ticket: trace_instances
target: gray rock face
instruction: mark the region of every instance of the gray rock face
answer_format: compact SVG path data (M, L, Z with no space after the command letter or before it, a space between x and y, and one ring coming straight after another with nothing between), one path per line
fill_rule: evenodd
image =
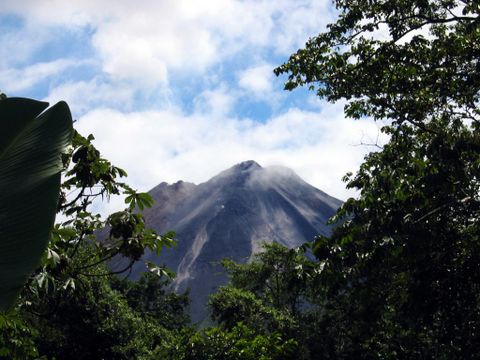
M156 201L154 207L144 212L147 224L161 233L171 230L176 231L178 245L171 249L165 249L159 258L154 254L146 254L145 258L158 264L164 264L177 273L174 285L179 292L190 288L192 321L196 322L204 320L207 314L206 303L209 295L228 280L219 261L227 257L239 262L246 262L260 247L261 243L274 241L289 247L295 247L312 240L318 234L328 235L331 229L325 224L342 202L330 196L306 183L291 170L283 167L271 167L263 168L254 161L247 161L236 165L204 183L197 185L180 181L171 185L162 183L149 191ZM144 270L142 263L138 263L133 270L133 275Z

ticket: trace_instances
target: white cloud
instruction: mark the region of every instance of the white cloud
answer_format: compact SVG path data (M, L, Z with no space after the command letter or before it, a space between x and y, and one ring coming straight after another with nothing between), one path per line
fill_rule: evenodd
M207 114L216 118L221 118L229 114L233 109L233 107L238 96L239 95L230 90L226 84L221 84L220 86L214 89L210 90L205 90L198 95L194 100L195 112L203 114Z
M281 10L276 15L276 22L277 26L272 32L272 41L276 52L282 55L288 55L304 45L307 39L318 34L322 31L326 29L326 25L334 20L336 15L336 11L331 1L320 0L304 1L295 1L281 0ZM279 3L274 1L274 4Z
M34 0L4 0L0 9L0 14L15 13L24 20L24 28L14 42L9 40L0 60L4 82L15 85L12 79L18 76L23 79L16 85L20 90L50 76L55 77L56 87L51 87L46 99L52 102L67 100L74 114L81 117L76 126L83 134L95 134L97 145L107 158L128 171L134 186L145 191L162 181L172 182L180 179L199 183L242 160L253 159L264 165L283 165L291 168L306 180L330 194L342 198L349 195L340 179L345 173L356 169L368 148L357 147L366 134L374 137L378 129L373 122L344 119L342 105L327 105L317 99L310 102L319 108L314 112L291 108L269 118L246 119L234 111L239 103L247 109L253 98L268 102L275 113L280 108L288 108L288 103L278 101L286 99L272 74L274 56L287 56L303 45L309 36L317 35L332 20L334 11L327 0L214 0L203 2L192 0L140 0L135 2L124 0L49 0L48 4ZM61 30L80 32L91 44L84 56L94 65L86 71L89 75L77 83L62 79L58 74L69 64L58 58L50 64L35 64L19 70L30 58ZM171 106L171 102L192 107L192 112ZM38 44L31 40L34 28L42 37ZM184 85L191 97L187 99L180 87ZM171 95L181 93L179 100ZM180 78L180 85L172 83ZM64 59L70 54L61 54Z
M136 81L139 87L144 86L151 88L168 82L170 72L174 71L181 74L203 73L212 66L243 51L248 51L248 56L254 56L268 49L287 55L303 44L308 37L323 29L332 16L328 2L321 0L291 2L287 0L219 0L204 2L193 0L178 1L174 0L157 1L147 0L133 2L125 0L105 1L82 0L70 1L52 0L47 3L33 0L19 1L7 0L2 3L1 13L14 13L24 18L28 26L35 28L55 27L76 28L88 27L93 32L91 40L96 50L95 56L101 60L103 71L115 78ZM49 36L56 36L53 31Z
M375 138L378 131L377 125L371 120L357 121L343 118L340 105L327 105L318 113L292 109L261 124L248 119L218 118L211 114L197 113L187 115L178 110L123 113L108 109L92 111L81 118L77 125L78 130L84 134L95 133L96 144L105 156L117 165L126 169L134 186L144 191L163 181L174 182L181 179L198 183L205 181L219 172L241 161L253 159L264 165L283 165L291 168L308 182L334 196L344 199L353 194L344 188L341 178L347 171L355 171L370 148L358 146L366 134Z
M0 69L6 69L17 66L19 63L23 63L28 59L32 52L36 51L51 35L43 29L39 29L35 30L30 28L23 28L20 30L12 31L7 30L0 32L0 43L2 44L0 47Z
M23 17L30 23L38 27L43 26L61 26L68 25L77 27L95 23L107 17L115 12L118 6L114 6L116 1L107 0L100 2L93 0L75 0L66 2L62 0L49 0L48 2L35 0L25 0L21 1L13 0L3 0L0 13L7 14L12 13Z
M69 82L60 85L51 89L48 95L44 100L53 103L63 100L68 103L73 114L77 116L82 114L93 108L100 107L113 107L123 109L130 109L133 105L133 100L134 92L132 88L120 82L115 83L111 83L95 78L87 81Z
M274 76L273 71L274 65L268 64L262 64L250 68L243 71L239 73L239 86L246 90L256 97L262 97L268 96L272 91L272 81Z
M57 76L61 74L65 70L70 67L78 65L78 62L71 60L63 59L59 59L54 61L37 63L20 69L10 68L0 71L0 82L6 92L19 92L27 89L50 77Z

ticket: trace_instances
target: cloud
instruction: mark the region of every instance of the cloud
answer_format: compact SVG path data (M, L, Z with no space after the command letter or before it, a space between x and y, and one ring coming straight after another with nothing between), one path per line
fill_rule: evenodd
M196 112L204 114L208 114L216 118L225 116L229 114L232 110L237 97L237 95L227 90L227 86L223 84L218 87L212 90L205 90L197 96L194 100L194 106Z
M0 69L7 69L13 66L17 66L18 63L24 63L31 53L37 49L43 44L42 35L46 32L42 31L35 32L27 28L20 29L3 29L0 33L0 42L2 45L0 48Z
M100 6L99 1L91 0L74 0L67 2L60 0L50 0L46 3L42 1L32 0L24 0L20 2L16 0L3 0L0 14L14 14L23 18L29 23L38 27L51 26L61 26L78 27L96 23L106 18L111 14L118 13L119 6L115 6L115 3L119 4L123 1L102 1Z
M323 29L332 16L329 5L323 0L302 1L214 0L202 3L195 0L177 1L172 0L162 1L146 0L134 2L124 0L108 1L79 0L66 2L58 0L49 1L48 6L43 2L33 0L19 1L7 0L2 5L1 14L14 14L21 17L30 28L90 28L92 33L90 40L95 50L95 57L100 60L103 72L115 78L136 81L138 85L151 88L168 82L172 72L185 75L203 73L227 59L239 55L246 56L259 55L267 49L284 55L296 50L310 36Z
M267 94L272 92L272 80L274 76L273 71L274 65L268 64L262 64L250 68L243 71L239 73L239 83L240 87L251 93L254 97L264 97L269 95Z
M318 34L322 31L326 30L326 25L335 19L337 12L331 2L323 0L303 1L294 1L284 0L277 2L273 1L273 4L280 3L281 11L275 13L275 22L277 26L272 31L272 43L276 53L283 55L289 55L304 45L307 39Z
M44 100L53 103L63 100L68 103L72 112L76 116L82 115L92 108L105 107L112 107L124 110L131 109L133 105L134 91L131 87L125 85L120 82L109 82L99 78L94 78L87 81L67 82L52 88L47 96Z
M254 159L263 166L278 165L290 167L308 182L332 195L344 199L353 194L344 188L341 178L346 172L356 170L367 152L372 149L359 146L366 134L375 138L379 129L372 120L356 121L341 117L341 105L326 105L320 112L309 112L294 108L261 124L250 119L218 118L211 114L201 113L184 114L180 109L174 110L123 113L110 109L101 109L93 111L80 118L76 128L83 134L93 133L96 137L95 143L105 156L117 165L126 169L130 176L129 180L139 189L148 190L162 181L173 182L181 179L198 183L203 182L225 169L243 160Z
M123 0L74 0L24 1L4 0L0 9L0 15L12 14L19 19L14 31L6 30L13 40L0 34L3 46L2 52L0 80L20 91L46 80L52 80L48 90L39 96L49 101L67 100L79 121L75 125L84 134L93 133L97 139L95 143L108 159L127 170L135 187L145 191L162 181L173 182L180 179L199 183L242 160L254 159L264 166L279 165L290 167L306 180L332 195L343 198L349 195L340 180L345 173L356 169L368 149L357 146L366 136L375 137L378 130L374 122L345 120L342 105L330 105L316 99L309 101L301 91L291 96L282 92L281 80L273 77L272 70L276 64L303 45L308 38L325 29L326 24L332 21L335 11L327 0L214 0L203 2L192 0L141 0L134 2ZM85 65L71 77L63 77L61 72L81 63ZM64 43L70 39L86 45L73 54L75 46ZM81 59L77 64L69 63L70 58ZM43 63L34 63L39 55ZM118 206L117 199L109 208ZM35 39L36 30L40 39Z
M62 59L53 61L36 63L21 69L10 68L2 71L0 71L0 82L8 92L18 92L27 89L48 78L57 75L57 76L69 67L76 66L76 62L72 60Z

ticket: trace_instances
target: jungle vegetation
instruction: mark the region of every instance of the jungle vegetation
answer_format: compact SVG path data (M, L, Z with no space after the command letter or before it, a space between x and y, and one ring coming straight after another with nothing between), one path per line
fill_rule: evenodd
M15 359L346 359L477 359L480 336L480 108L480 2L457 0L334 0L339 16L325 32L313 37L274 72L286 76L285 90L306 86L328 102L345 101L345 115L363 121L366 117L383 122L388 141L366 157L358 172L344 176L347 187L358 190L359 196L346 201L331 222L337 225L331 237L320 237L296 250L269 243L248 265L223 261L231 281L211 297L209 305L215 326L197 330L187 319L188 294L169 293L170 271L155 266L136 283L121 278L108 269L105 262L119 254L128 260L122 274L148 249L158 251L174 242L172 234L159 235L147 228L138 209L151 205L151 198L120 181L127 174L103 158L92 144L93 136L83 137L76 132L63 157L64 176L57 211L68 219L54 225L40 265L31 273L14 305L0 316L0 358ZM104 221L90 210L93 199L121 193L126 194L126 210L112 214ZM109 226L109 242L96 241L95 230Z

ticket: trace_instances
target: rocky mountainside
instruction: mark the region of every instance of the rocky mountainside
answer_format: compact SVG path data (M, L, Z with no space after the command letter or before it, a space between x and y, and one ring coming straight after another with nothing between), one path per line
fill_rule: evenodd
M192 301L191 312L193 321L202 321L206 315L205 305L209 294L215 291L218 286L226 283L226 276L219 262L223 258L227 257L236 261L245 262L258 250L262 242L274 241L289 247L294 247L311 240L318 234L328 235L330 228L325 224L342 202L330 196L305 182L291 170L283 167L271 167L263 168L254 161L247 161L236 165L204 183L198 185L180 181L174 184L161 183L149 192L156 201L154 206L144 213L147 225L154 228L160 233L172 230L176 232L178 245L171 249L165 249L159 258L154 254L148 254L144 257L150 261L166 265L177 273L174 285L179 292L189 288ZM144 269L143 264L139 262L133 269L133 276Z

